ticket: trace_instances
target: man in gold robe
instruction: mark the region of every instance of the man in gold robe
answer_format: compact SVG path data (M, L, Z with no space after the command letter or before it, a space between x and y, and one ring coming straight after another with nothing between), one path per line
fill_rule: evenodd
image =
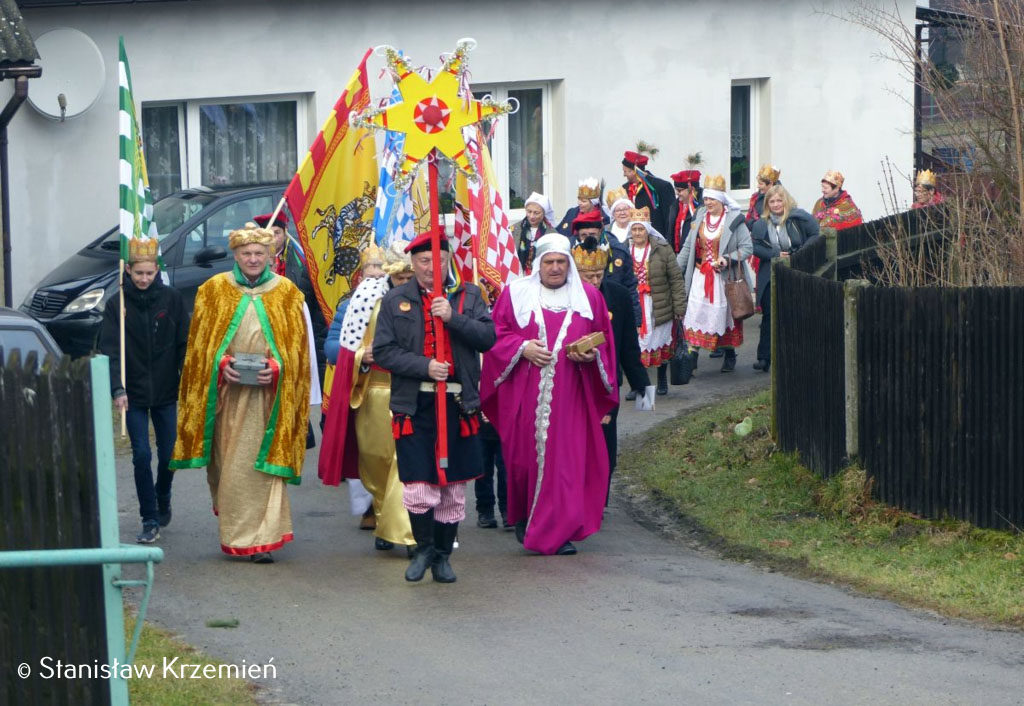
M211 278L198 289L180 388L178 430L171 469L206 467L214 512L219 518L221 550L229 555L248 556L256 563L273 563L272 552L294 538L285 483L299 484L304 454L311 390L310 331L302 293L293 283L268 269L272 233L251 223L230 234L229 243L236 261L233 270Z

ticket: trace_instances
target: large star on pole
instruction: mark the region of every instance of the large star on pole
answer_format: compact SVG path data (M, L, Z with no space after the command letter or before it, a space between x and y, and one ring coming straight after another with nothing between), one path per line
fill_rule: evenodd
M352 123L357 126L399 132L405 135L403 150L398 163L395 179L398 184L409 183L412 173L435 149L449 159L470 178L476 178L476 168L468 153L463 128L512 111L511 104L475 99L470 93L462 94L460 88L467 65L467 56L474 43L470 40L460 40L454 53L447 58L439 71L428 81L416 71L408 60L392 47L382 48L402 100L387 107L369 109L352 117Z

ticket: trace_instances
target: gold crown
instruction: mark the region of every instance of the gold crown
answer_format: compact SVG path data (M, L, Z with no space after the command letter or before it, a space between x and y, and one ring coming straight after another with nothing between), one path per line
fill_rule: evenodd
M605 197L605 202L609 210L617 200L624 199L629 200L627 191L622 188L618 188L607 191Z
M584 248L582 244L577 244L572 250L572 254L578 270L584 271L597 270L603 270L607 265L609 257L608 250L600 247L590 250Z
M400 273L412 271L411 256L404 252L404 248L407 243L405 241L395 240L388 248L383 251L383 258L384 262L383 269L388 276Z
M649 209L647 206L637 209L632 209L630 215L630 222L650 222L650 214Z
M578 194L578 198L596 199L600 198L601 192L601 184L595 179L589 178L579 183Z
M822 178L822 180L834 185L838 188L842 188L844 181L844 177L841 172L834 170L828 170Z
M133 238L129 239L129 263L145 261L156 261L159 247L159 241L155 238Z
M372 262L382 266L385 261L384 256L384 252L380 247L373 243L371 243L360 252L360 269L362 269Z
M933 189L937 186L937 176L932 170L923 170L918 173L916 180L916 185L929 187Z
M245 245L258 244L270 247L275 239L272 230L261 228L252 222L247 222L243 228L235 230L230 233L228 242L230 249L234 250Z
M766 182L771 185L777 182L781 173L779 169L770 164L763 164L760 168L757 174L757 178Z
M726 191L726 182L724 176L720 175L706 175L704 183L704 188L719 191Z

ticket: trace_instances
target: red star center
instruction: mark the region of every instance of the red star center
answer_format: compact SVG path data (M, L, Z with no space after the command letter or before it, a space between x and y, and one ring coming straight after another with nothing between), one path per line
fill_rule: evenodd
M449 120L450 110L446 104L435 96L431 96L420 101L415 107L413 117L414 124L425 133L429 134L439 132L445 129Z

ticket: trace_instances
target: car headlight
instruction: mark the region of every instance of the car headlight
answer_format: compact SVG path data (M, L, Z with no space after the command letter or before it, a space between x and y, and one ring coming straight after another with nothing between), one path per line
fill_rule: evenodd
M87 291L65 306L62 313L66 314L70 314L86 312L92 310L98 306L102 300L105 292L104 288L98 288Z

